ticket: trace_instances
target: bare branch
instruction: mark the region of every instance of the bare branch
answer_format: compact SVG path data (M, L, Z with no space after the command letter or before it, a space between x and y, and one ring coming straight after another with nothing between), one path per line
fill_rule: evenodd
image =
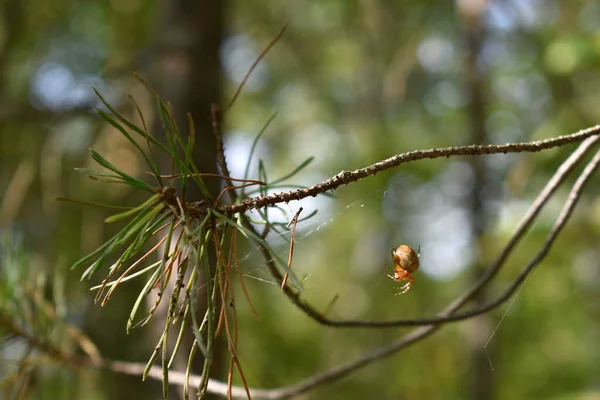
M475 284L451 303L451 307L459 308L463 305L484 287L499 271L511 252L527 231L543 207L565 178L590 150L594 145L600 142L600 136L595 136L587 139L564 161L553 176L542 190L515 230L509 241L495 262L490 265ZM284 287L284 292L292 301L298 307L306 314L320 324L333 327L364 327L368 328L420 326L460 321L484 313L506 301L517 288L519 283L508 287L504 293L494 300L468 311L446 315L442 312L436 316L411 319L403 319L383 321L353 320L342 320L338 321L329 319L300 298L300 293L294 291L288 287ZM273 258L268 251L258 243L271 274L277 279L281 281L281 276L274 263Z
M539 141L506 144L502 145L473 145L424 150L420 150L399 154L361 169L353 171L343 171L321 183L308 188L261 197L257 197L245 200L240 203L231 205L223 205L216 211L226 215L231 215L276 204L315 196L336 189L342 185L346 185L377 173L409 162L426 159L431 159L454 156L467 156L529 152L536 152L577 142L600 133L600 124L572 134Z

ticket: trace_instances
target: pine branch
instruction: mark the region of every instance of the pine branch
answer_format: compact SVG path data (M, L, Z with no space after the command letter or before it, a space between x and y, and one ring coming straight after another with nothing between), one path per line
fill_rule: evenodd
M336 189L342 185L346 185L406 163L426 159L447 158L453 156L471 156L528 152L537 152L555 147L559 147L578 142L600 133L600 124L571 134L549 139L537 141L499 145L475 145L440 148L413 151L399 154L366 167L352 171L343 171L319 184L303 189L266 196L260 196L244 200L240 203L231 205L222 205L216 209L226 215L231 215L245 212L252 209L258 209L280 203L287 203L291 201L319 195Z

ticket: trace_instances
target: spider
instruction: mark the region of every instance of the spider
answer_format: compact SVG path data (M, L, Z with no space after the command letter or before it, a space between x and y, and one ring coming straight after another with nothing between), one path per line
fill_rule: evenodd
M410 281L399 289L402 290L394 295L404 294L409 290L415 279L409 274L416 272L419 266L420 246L417 254L409 245L401 245L395 249L392 249L392 255L394 262L395 271L393 276L389 275L387 276L399 283L404 280Z

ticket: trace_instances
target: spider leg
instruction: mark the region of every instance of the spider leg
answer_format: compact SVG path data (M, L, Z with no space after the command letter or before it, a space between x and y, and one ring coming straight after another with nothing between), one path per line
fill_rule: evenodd
M410 282L399 288L399 289L402 290L394 295L399 295L404 294L410 289L412 282Z
M407 276L403 278L407 280L410 281L403 286L399 288L400 290L400 292L399 292L394 295L398 295L406 293L410 288L414 281L414 279L412 276L408 275L405 275Z

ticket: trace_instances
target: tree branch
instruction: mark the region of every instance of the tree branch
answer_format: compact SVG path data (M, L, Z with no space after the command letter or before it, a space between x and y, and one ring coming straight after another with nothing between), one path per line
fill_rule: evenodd
M600 140L600 136L595 136L587 139L564 161L547 183L517 227L507 244L497 259L490 265L479 279L464 293L450 304L459 308L480 291L499 271L511 252L527 231L543 207L572 170ZM515 291L524 277L519 276L502 294L495 299L476 308L460 313L449 315L438 314L437 316L411 319L403 319L383 321L353 320L332 320L327 318L309 304L300 299L300 293L286 286L284 292L298 308L318 323L326 326L354 328L361 327L369 328L394 327L406 327L455 322L473 317L486 312L498 306L508 299ZM266 248L257 243L264 257L271 274L278 280L282 279L281 275L275 266L274 259Z
M252 398L271 399L277 399L299 395L308 391L315 387L341 378L360 368L380 359L390 356L403 349L425 338L441 327L441 325L428 325L414 330L388 345L377 349L356 360L328 370L322 373L314 375L295 384L275 389L251 389ZM592 160L586 167L575 183L563 208L553 227L540 250L520 273L510 287L519 287L533 270L547 255L552 245L570 217L580 197L585 186L594 172L600 164L600 151L598 151ZM143 364L112 361L105 365L113 371L133 375L141 375L144 368ZM559 183L564 177L564 172L571 169L585 152L584 145L590 146L599 140L585 142L578 150L580 157L573 157L574 153L559 169L553 178L554 184ZM537 215L540 206L538 201L547 202L548 195L542 197L542 194L553 191L555 187L549 183L540 195L531 210L520 225L515 235L524 233L523 224L531 224L528 220L533 214ZM212 379L208 383L208 391L212 393L225 396L228 389L226 384ZM185 374L180 372L170 372L170 379L168 383L182 385L185 380ZM463 303L458 299L440 314L449 318ZM152 367L148 376L158 380L162 380L162 370L158 367ZM234 386L232 390L232 397L246 397L245 388ZM501 296L488 310L498 306L503 301ZM191 382L195 382L201 377L194 375L189 377ZM466 295L461 298L469 299Z
M343 171L323 182L310 187L268 196L260 196L244 200L240 203L231 205L222 205L217 208L218 212L230 216L236 213L243 213L251 209L257 209L276 204L315 196L336 189L342 185L346 185L385 170L410 162L425 159L431 159L454 156L467 156L529 152L536 152L577 142L600 133L600 124L569 135L538 141L518 143L512 143L501 145L473 145L424 150L420 150L399 154L361 169L353 171Z
M412 331L385 346L372 350L360 358L312 376L294 384L274 389L252 389L251 393L254 398L275 399L299 395L319 386L339 379L373 362L391 355L425 338L441 327L441 323L469 318L497 307L509 298L525 281L528 276L545 257L556 239L570 217L589 179L600 164L600 151L597 152L576 181L562 210L541 249L523 269L503 294L493 301L481 307L462 313L456 313L472 296L494 277L516 244L523 236L544 205L569 173L600 140L599 136L587 138L562 164L540 193L519 225L500 256L473 287L454 301L435 318L417 320L419 325L426 325ZM144 364L110 361L99 362L86 357L80 357L62 353L57 349L35 338L13 323L10 318L0 313L0 321L4 321L14 335L22 337L31 345L62 363L73 365L103 366L116 372L140 376L145 368ZM228 390L227 384L211 379L208 385L208 391L220 395L226 395ZM171 384L183 385L185 381L185 373L173 371L169 375ZM152 367L148 376L154 379L163 380L163 372L161 367ZM247 397L244 387L233 387L232 392L233 397ZM192 374L190 381L195 385L202 377ZM292 298L304 305L294 292ZM331 322L341 326L349 321ZM382 321L386 324L377 326L391 326L389 321ZM412 322L402 324L397 326L411 326ZM308 306L311 313L320 314Z

